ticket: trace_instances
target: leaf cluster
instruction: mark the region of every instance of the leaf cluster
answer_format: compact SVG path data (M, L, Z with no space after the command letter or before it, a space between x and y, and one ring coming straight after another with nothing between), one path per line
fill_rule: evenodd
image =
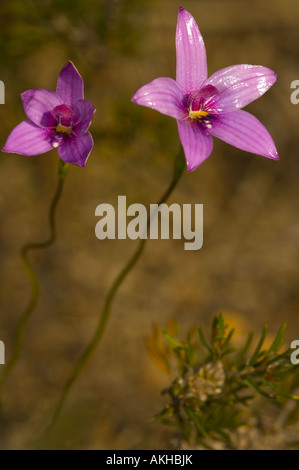
M231 431L244 424L244 411L249 403L257 397L280 404L286 399L299 400L299 397L291 393L288 378L298 376L298 366L290 363L291 348L281 351L285 340L284 336L286 325L282 325L271 344L265 347L269 327L265 325L256 345L253 340L254 334L250 331L243 346L238 349L234 347L233 337L235 330L228 327L222 314L214 317L209 340L205 335L201 326L191 329L182 341L165 329L161 329L161 337L157 343L157 329L155 333L156 343L160 345L156 355L164 365L164 370L176 375L170 386L162 392L169 397L170 401L154 419L180 430L185 440L199 442L206 446L208 439L220 439L229 442ZM151 342L151 350L156 349Z

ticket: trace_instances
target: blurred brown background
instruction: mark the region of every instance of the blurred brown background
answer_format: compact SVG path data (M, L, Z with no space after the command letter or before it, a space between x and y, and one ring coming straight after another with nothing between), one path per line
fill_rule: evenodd
M267 321L273 334L284 320L288 323L288 340L299 339L298 236L299 107L290 103L290 83L299 77L299 0L106 0L64 1L2 0L0 8L0 78L6 85L6 104L0 106L0 143L2 148L11 129L25 118L19 93L29 88L55 89L58 74L68 60L72 60L85 80L85 96L98 108L91 128L95 146L86 168L71 167L58 211L58 239L54 246L31 257L40 279L41 297L27 330L22 358L4 387L3 418L0 434L0 449L48 448L77 449L157 449L166 447L169 433L160 425L148 421L165 403L159 393L169 380L151 362L145 347L145 338L150 335L153 321L164 327L170 317L176 318L184 331L190 326L200 322L208 326L214 314L223 312L239 332L260 328ZM175 77L175 32L178 6L186 7L195 18L203 35L207 49L209 74L225 66L241 63L260 64L276 70L279 80L264 96L246 108L263 122L274 138L280 157L279 163L243 152L215 139L213 155L197 170L184 176L169 202L204 204L204 245L200 251L184 251L183 240L149 240L141 260L122 286L112 309L112 315L101 345L73 389L54 433L45 440L41 436L72 367L93 334L107 290L136 247L136 242L129 240L97 240L94 233L96 206L104 201L117 206L117 195L127 195L127 203L155 203L170 182L173 161L180 145L175 120L129 102L131 95L142 85L159 76ZM2 153L0 161L1 262L0 339L5 342L8 360L17 321L31 293L19 256L20 247L26 242L43 240L48 235L47 210L56 185L57 151L37 157L26 157Z

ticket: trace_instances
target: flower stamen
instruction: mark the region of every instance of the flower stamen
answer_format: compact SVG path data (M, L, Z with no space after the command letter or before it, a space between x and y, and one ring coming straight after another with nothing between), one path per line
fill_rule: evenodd
M56 128L56 132L58 133L62 133L70 135L72 131L72 126L67 126L63 125L60 123L59 123Z
M201 120L201 119L206 117L209 116L209 113L205 111L201 110L192 110L190 106L189 113L189 117L194 120Z

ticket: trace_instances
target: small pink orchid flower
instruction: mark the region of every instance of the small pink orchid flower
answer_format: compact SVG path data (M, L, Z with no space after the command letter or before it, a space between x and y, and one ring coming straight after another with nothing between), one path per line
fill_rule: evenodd
M29 119L22 122L14 128L8 137L3 150L5 152L16 153L30 156L42 154L56 147L60 157L64 162L78 165L84 167L93 147L93 140L91 135L88 131L95 109L89 100L84 99L84 86L82 78L73 63L70 62L62 69L58 77L56 92L45 89L32 89L25 91L21 95L25 112Z
M207 79L207 70L206 51L202 36L194 19L186 9L179 8L176 35L176 53L177 57L176 80L166 77L158 78L140 88L132 97L133 102L156 110L177 120L179 134L186 158L188 171L193 171L206 159L210 156L213 148L213 142L212 135L240 149L274 159L278 159L278 155L273 139L261 122L242 108L262 95L277 81L277 75L267 67L242 64L229 67L219 70Z

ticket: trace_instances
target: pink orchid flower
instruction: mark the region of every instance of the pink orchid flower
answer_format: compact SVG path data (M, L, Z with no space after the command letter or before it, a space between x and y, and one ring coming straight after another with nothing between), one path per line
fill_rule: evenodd
M186 158L188 171L193 171L205 160L210 156L213 148L213 136L243 150L277 160L278 154L271 135L260 121L248 112L240 110L245 106L265 93L277 80L276 74L267 67L242 64L229 67L219 70L207 79L207 70L206 51L202 36L194 19L186 9L179 8L176 35L176 53L177 57L176 80L166 77L158 78L140 88L132 97L133 102L156 110L177 120L179 134Z
M88 131L95 109L89 100L84 99L84 86L82 78L73 63L70 62L62 69L58 77L56 92L45 89L31 89L26 91L21 95L25 112L29 119L22 122L14 128L8 137L3 150L5 152L16 153L30 156L42 154L56 147L60 157L64 162L78 165L84 167L93 147L93 140L91 135Z

